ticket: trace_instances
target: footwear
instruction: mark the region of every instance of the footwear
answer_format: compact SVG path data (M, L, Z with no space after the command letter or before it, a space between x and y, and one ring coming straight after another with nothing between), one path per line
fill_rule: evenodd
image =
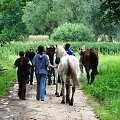
M27 100L25 98L21 100Z
M29 84L29 81L31 80L27 80L27 84Z
M40 100L43 101L45 100Z
M30 85L33 85L33 83L30 83Z

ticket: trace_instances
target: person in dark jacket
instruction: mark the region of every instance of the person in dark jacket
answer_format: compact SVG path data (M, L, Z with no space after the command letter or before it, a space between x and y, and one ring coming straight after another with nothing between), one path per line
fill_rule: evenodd
M26 86L28 70L29 65L33 65L32 64L29 59L30 58L24 57L24 51L20 51L19 54L20 58L16 59L14 63L14 66L12 67L17 68L15 67L19 68L17 70L17 77L19 86L18 93L19 99L24 100L26 100L25 96L26 92Z
M35 55L35 53L31 47L26 53L25 56L26 58L27 56L30 60L32 64L32 61ZM29 77L31 77L27 79L29 79L27 83L29 83L30 80L30 85L33 85L33 78L34 72L34 68L33 64L30 68L30 73Z
M65 45L65 50L67 53L67 54L75 56L74 52L70 49L71 45L68 43L66 44Z

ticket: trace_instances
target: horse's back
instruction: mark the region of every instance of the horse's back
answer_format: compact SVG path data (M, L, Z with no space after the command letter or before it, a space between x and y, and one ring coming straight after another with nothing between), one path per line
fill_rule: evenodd
M91 50L86 50L84 53L82 62L85 67L85 68L90 69L92 69L97 70L98 60L98 54L96 50L93 50L89 49Z
M81 73L79 65L80 67L79 62L79 60L74 56L70 55L70 57L69 61L71 61L71 63L76 71L77 75L80 75Z
M98 54L96 50L92 50L90 53L90 62L92 63L91 66L92 67L99 65L98 64Z
M90 50L86 50L83 55L82 64L86 67L88 67L90 64Z
M69 69L69 65L71 65L74 69L76 71L77 75L80 75L81 71L80 73L79 62L79 61L75 56L69 55L67 56L62 57L59 65L59 72L63 73L67 73L68 69Z

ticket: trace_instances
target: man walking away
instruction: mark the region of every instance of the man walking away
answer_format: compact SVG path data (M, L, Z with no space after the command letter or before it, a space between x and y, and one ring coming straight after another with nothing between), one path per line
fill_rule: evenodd
M27 52L26 51L25 57L28 57L32 63L32 61L35 55L35 53L31 47ZM34 66L32 66L34 65L30 66L30 70L31 70L29 77L31 77L27 79L29 79L27 83L29 83L30 80L30 85L33 85L33 80L34 70Z

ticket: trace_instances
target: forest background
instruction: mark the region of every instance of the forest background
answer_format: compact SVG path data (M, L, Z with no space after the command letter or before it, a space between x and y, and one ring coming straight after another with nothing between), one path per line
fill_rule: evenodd
M75 53L79 59L78 50L81 45L85 45L89 48L93 48L99 51L99 74L96 79L93 85L89 86L86 83L86 78L84 77L81 78L82 87L86 93L91 95L94 99L98 101L99 105L95 107L95 111L98 116L103 120L119 120L120 116L120 86L119 88L120 80L120 56L119 58L120 50L120 27L119 23L120 19L120 0L1 0L0 3L0 65L0 94L1 96L5 94L11 85L11 81L16 80L16 71L12 69L13 62L17 57L19 51L22 50L26 51L30 46L34 48L35 52L37 47L41 44L45 46L59 44L63 45L67 42L71 43L72 49ZM39 37L40 34L43 37Z

